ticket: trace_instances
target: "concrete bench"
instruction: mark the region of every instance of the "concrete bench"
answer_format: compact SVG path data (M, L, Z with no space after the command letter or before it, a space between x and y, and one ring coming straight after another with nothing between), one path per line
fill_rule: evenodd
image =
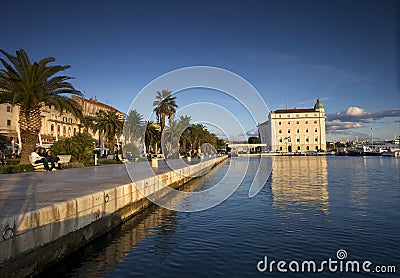
M60 159L59 162L60 163L63 165L69 163L71 158L71 155L58 155L57 157Z
M31 155L29 155L29 160L32 166L34 167L35 171L37 170L41 170L45 171L44 166L44 164L42 163L35 163Z
M55 165L56 167L60 166L58 164L64 165L68 163L69 163L70 159L71 159L71 155L58 155L57 157L60 159L58 163L56 161ZM32 166L34 167L35 171L38 170L45 170L44 168L44 164L42 163L35 163L32 158L30 154L29 156L29 160ZM50 168L51 167L51 163L49 163Z

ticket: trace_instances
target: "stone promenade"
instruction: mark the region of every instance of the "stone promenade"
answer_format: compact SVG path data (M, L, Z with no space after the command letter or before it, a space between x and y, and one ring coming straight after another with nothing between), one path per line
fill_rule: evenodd
M159 160L159 168L151 168L149 162L107 165L101 166L60 170L53 172L33 172L17 174L4 174L0 175L0 221L12 215L17 215L42 208L57 203L62 202L120 185L138 181L157 175L188 166L197 164L201 161L195 158L189 163L185 161L176 159L167 161ZM202 163L208 159L201 159ZM128 166L130 175L129 176L127 168Z

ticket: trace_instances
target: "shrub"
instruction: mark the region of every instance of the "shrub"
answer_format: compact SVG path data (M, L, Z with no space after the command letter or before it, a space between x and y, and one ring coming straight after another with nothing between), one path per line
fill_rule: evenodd
M86 166L82 163L78 162L69 162L71 163L67 163L64 167L64 164L63 167L64 169L73 168L82 168Z
M129 144L123 145L123 150L125 154L126 157L126 153L129 152L131 153L133 157L137 158L140 157L140 152L138 148L132 143L127 143Z
M99 159L98 162L100 165L115 164L121 164L124 163L120 160L110 159Z
M0 174L6 174L17 173L30 172L34 171L34 167L32 165L28 164L29 165L10 165L0 166Z
M8 158L10 159L6 159L7 165L18 165L20 161L20 158Z
M90 166L94 164L93 159L93 138L87 133L80 133L68 139L61 140L57 142L52 146L52 150L55 155L64 154L71 154L71 162L76 162L80 163L85 166Z

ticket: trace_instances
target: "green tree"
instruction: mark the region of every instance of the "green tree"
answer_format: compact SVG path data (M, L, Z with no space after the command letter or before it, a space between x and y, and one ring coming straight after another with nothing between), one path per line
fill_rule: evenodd
M82 93L77 90L69 83L70 77L61 75L55 76L71 66L49 65L49 63L54 62L55 58L50 57L42 59L38 62L32 62L25 51L22 49L15 52L16 56L9 54L3 50L0 50L3 55L7 58L9 62L1 58L0 60L4 67L0 72L0 103L8 103L19 106L19 123L22 143L21 158L20 164L29 164L28 156L35 146L38 135L41 129L41 108L45 105L53 105L61 113L64 111L68 111L78 118L82 118L81 106L66 95L75 95L82 96Z
M96 117L95 117L88 115L84 115L82 119L81 118L81 122L80 126L83 127L85 132L89 132L89 130L94 131L96 128Z
M86 166L93 165L93 154L94 146L93 142L94 140L89 133L83 132L84 133L79 133L69 138L62 140L57 141L52 147L52 151L53 151L55 155L64 154L71 154L71 162L76 162L81 163Z
M181 132L179 141L180 145L180 151L183 153L185 153L187 149L187 144L190 143L191 143L190 130L190 125L191 117L186 115L184 116L180 116L179 120L181 127L181 131L183 128L183 131Z
M125 152L125 156L127 156L126 154L127 152L131 153L133 157L138 158L140 157L140 152L138 148L137 148L135 144L131 143L130 143L123 145L123 151Z
M108 145L110 149L114 149L115 143L115 138L118 133L118 135L122 134L123 128L123 123L119 118L116 112L114 111L109 110L105 112L104 111L100 111L97 118L95 130L104 133L104 135L109 143L109 145Z
M145 140L146 152L149 153L150 153L151 149L153 149L156 151L155 145L160 139L160 132L156 124L152 121L147 121L146 124L145 136Z
M163 133L165 126L165 120L167 116L168 118L171 123L175 115L177 106L176 101L175 103L176 97L172 97L172 91L167 90L163 89L161 92L157 91L157 94L156 99L153 103L155 113L156 111L157 120L160 125L161 130L159 132Z
M125 120L124 127L124 135L126 140L130 143L134 142L136 140L140 140L142 136L142 131L144 124L143 116L135 110L131 110L128 114Z
M251 144L260 144L260 139L257 137L249 137L248 139L248 143Z
M200 124L195 124L197 125L192 125L189 129L190 141L194 150L197 150L202 144L207 143L211 144L214 148L218 149L218 139L216 135L212 133L211 134L208 130L204 125Z

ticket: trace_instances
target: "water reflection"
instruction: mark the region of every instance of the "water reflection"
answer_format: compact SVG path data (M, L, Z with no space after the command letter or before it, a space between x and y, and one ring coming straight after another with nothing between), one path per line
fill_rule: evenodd
M154 248L148 251L154 254L161 261L167 260L169 256L176 248L176 243L173 239L180 217L190 217L190 214L181 214L178 216L177 212L154 205L130 220L124 223L119 227L102 236L80 250L64 259L62 262L39 274L40 277L56 276L68 276L73 277L77 276L94 277L105 276L115 271L114 267L119 264L129 259L128 256L140 256L140 247L142 242L154 234L157 235L154 239ZM204 175L185 184L180 189L181 191L192 192L203 190L211 175ZM190 203L190 198L186 198L182 199L180 195L173 192L165 197L172 203ZM217 166L209 172L212 173L220 167ZM224 170L219 174L225 174Z
M327 188L328 184L328 174L326 157L277 157L274 162L271 178L272 206L275 207L278 214L281 218L285 218L293 216L300 216L302 221L307 221L310 211L313 216L319 215L326 216L329 212L329 197Z

